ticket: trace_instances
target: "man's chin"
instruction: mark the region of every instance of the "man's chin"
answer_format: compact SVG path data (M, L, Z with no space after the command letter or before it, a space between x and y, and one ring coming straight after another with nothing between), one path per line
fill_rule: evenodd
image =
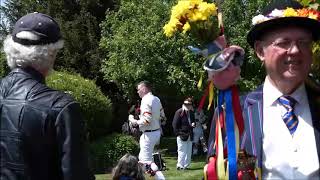
M285 75L283 76L286 81L293 83L301 82L305 79L305 75L303 75L300 73L285 73L287 74L283 74Z

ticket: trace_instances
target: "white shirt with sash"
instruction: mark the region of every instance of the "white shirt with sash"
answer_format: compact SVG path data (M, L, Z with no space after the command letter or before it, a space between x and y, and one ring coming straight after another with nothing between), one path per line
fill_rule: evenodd
M140 111L141 111L140 118L143 122L139 127L141 131L149 130L153 130L160 129L160 119L165 116L164 113L160 99L156 96L155 96L150 92L149 92L142 98L141 102Z

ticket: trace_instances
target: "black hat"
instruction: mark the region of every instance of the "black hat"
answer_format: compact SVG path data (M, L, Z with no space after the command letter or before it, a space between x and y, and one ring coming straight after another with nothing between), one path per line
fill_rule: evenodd
M22 17L16 22L12 35L13 41L14 41L20 44L27 45L42 45L56 42L60 39L62 38L59 26L57 22L51 17L45 14L34 12L36 13L31 13L26 15ZM19 37L15 36L22 31L28 31L34 33L40 37L40 38L36 40L19 38Z
M289 25L293 25L295 26L302 27L311 31L313 36L313 39L316 40L320 39L320 30L319 32L320 27L319 16L318 19L313 19L309 17L303 16L305 15L293 14L284 16L284 12L287 11L293 10L297 13L296 9L300 11L303 7L299 2L292 0L275 0L268 5L263 11L261 15L255 16L252 20L252 24L254 25L249 32L247 36L247 41L251 47L254 47L254 42L262 37L263 34L272 30L279 27L285 27ZM313 15L318 14L316 15L320 16L317 11L309 9L305 9L304 13L309 13ZM293 9L287 9L291 7Z

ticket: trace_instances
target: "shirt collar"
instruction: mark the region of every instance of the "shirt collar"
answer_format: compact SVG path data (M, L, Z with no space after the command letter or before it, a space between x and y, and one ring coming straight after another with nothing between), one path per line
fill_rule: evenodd
M276 102L279 97L283 96L283 92L282 94L270 81L268 77L266 77L265 80L263 88L263 100L265 104L267 107L271 106ZM289 95L292 97L296 100L298 104L302 102L303 98L307 97L306 95L306 91L304 83L303 83L291 94Z
M145 94L142 98L152 95L152 92L149 92Z

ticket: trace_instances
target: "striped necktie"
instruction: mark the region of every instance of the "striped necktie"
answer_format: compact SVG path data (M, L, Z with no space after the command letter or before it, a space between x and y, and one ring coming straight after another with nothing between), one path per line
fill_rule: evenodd
M287 111L282 117L285 123L291 134L292 136L297 128L299 121L298 123L298 119L294 113L294 107L297 101L293 98L289 96L283 96L278 99L279 103L283 105L286 109Z

